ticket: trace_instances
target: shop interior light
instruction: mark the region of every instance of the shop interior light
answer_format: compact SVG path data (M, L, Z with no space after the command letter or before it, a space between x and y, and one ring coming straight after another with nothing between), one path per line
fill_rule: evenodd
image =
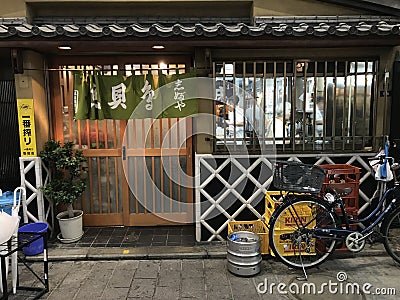
M73 49L69 46L64 45L62 46L58 46L58 49L63 50L69 50Z
M163 45L153 45L152 48L156 50L161 50L165 48Z

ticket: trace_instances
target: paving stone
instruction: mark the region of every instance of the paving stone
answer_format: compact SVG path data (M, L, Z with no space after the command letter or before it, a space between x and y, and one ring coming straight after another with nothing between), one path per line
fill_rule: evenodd
M77 290L71 289L56 289L50 292L51 293L46 294L44 299L55 300L61 300L70 299L74 299L74 297L77 292ZM47 299L46 297L47 295Z
M156 300L175 299L179 299L180 289L179 291L179 286L177 287L167 287L157 286L155 290L155 293L153 299Z
M121 270L135 270L137 269L139 265L139 261L137 260L120 260L122 261L118 261L118 263L116 267L116 269Z
M204 290L205 288L205 279L203 278L194 278L196 279L190 278L182 278L181 289L184 290L188 290L192 289L197 290Z
M161 262L159 274L161 275L165 274L166 275L170 275L172 271L173 272L181 272L182 266L181 266L182 264L180 260L162 260Z
M146 279L138 278L140 279L135 278L132 283L131 288L129 291L128 297L135 297L139 298L146 297L153 297L155 291L156 285L156 279Z
M92 281L87 281L80 287L78 292L75 297L77 298L75 299L95 299L100 298L104 291L106 287L106 284L99 283L91 280Z
M211 259L209 260L204 260L204 266L205 270L212 269L222 270L227 268L227 263L226 259Z
M260 297L256 290L250 291L249 291L243 289L239 289L241 290L232 291L232 299L250 299L254 300L256 299L260 299Z
M61 262L56 264L52 264L49 269L49 276L52 280L52 284L56 286L63 280L70 271L73 266L73 262Z
M293 298L288 298L290 297L286 295L272 294L274 295L268 294L262 294L264 295L260 295L260 299L265 300L288 300Z
M210 286L206 284L206 289L207 299L232 299L233 297L231 289L229 285L216 285Z
M88 277L88 281L91 283L106 285L110 279L110 278L112 274L113 270L103 270L105 271L100 271L94 272L92 271Z
M119 268L115 269L108 281L107 285L108 287L117 288L121 288L125 287L129 288L132 282L136 269L131 270L123 269L117 269Z
M105 289L101 297L101 299L107 300L108 299L126 299L127 297L129 292L129 288L109 288Z
M138 267L137 271L135 273L134 277L137 278L157 278L160 266L160 261L155 261L149 260L151 261L140 261Z
M189 297L200 298L205 299L206 292L205 291L205 279L203 278L182 278L181 291L181 297L186 298L184 297L191 298Z
M81 264L74 264L73 269L70 270L70 271L64 279L59 285L61 289L77 289L81 286L83 281L86 280L90 273L90 268L91 270L92 265L84 266Z
M20 275L19 276L19 281L21 286L33 286L37 285L38 280L35 276L35 275L30 272L26 269L24 271L20 270L18 271ZM8 286L11 287L11 273L9 273L8 280L10 281ZM41 273L36 273L39 274Z
M206 292L203 286L203 289L181 289L181 297L184 298L192 298L205 299L206 297Z
M227 286L229 285L229 281L226 272L226 270L221 271L213 270L207 270L205 273L206 285L209 286Z
M256 299L259 297L254 280L252 279L254 278L249 278L237 277L233 276L229 278L230 285L232 292L233 296L235 299L239 299L243 296L247 296L251 299Z
M101 261L101 263L97 264L93 267L92 272L103 272L109 270L114 270L116 267L118 263L115 261Z
M183 260L182 263L182 277L185 278L191 278L195 277L196 278L200 277L204 277L204 265L203 260Z
M172 287L178 285L180 285L181 279L181 277L180 272L171 272L169 276L167 275L163 275L158 277L157 284L157 286Z
M253 277L245 277L237 276L233 274L228 273L227 276L229 281L232 286L235 285L252 286L254 286L254 281Z

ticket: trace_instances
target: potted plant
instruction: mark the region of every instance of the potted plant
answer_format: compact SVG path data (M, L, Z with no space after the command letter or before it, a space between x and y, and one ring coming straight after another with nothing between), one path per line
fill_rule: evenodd
M74 143L68 141L62 146L59 141L50 140L45 143L44 149L40 153L40 157L48 167L50 174L50 181L41 188L45 196L57 205L62 205L66 206L67 210L59 213L56 217L59 222L61 232L58 236L61 242L69 243L79 240L83 234L83 226L82 221L83 211L73 209L73 205L86 187L86 176L87 170L85 163L87 160L82 151L75 148Z

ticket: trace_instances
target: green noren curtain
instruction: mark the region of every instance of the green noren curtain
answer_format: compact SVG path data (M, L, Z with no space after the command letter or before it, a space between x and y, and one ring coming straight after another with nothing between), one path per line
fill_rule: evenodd
M120 74L114 75L102 75L96 73L84 76L82 72L74 72L74 110L76 119L116 119L125 120L133 118L141 119L146 118L166 118L185 117L197 113L197 102L195 88L195 72L192 68L190 73L170 75L161 74L157 75L150 74L142 75L134 75L125 77Z

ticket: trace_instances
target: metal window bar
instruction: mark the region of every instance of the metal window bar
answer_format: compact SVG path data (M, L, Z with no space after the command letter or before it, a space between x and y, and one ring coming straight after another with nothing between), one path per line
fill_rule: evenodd
M243 126L244 132L244 139L246 142L247 143L246 131L248 131L248 123L246 120L247 105L246 96L246 64L244 61L242 64L243 69L242 74L242 83L243 89L242 93L243 101L243 112L244 122Z
M252 135L251 133L252 141L252 147L254 151L258 141L257 140L256 132L259 128L259 121L256 120L260 120L260 116L256 117L257 97L257 93L256 78L257 80L256 71L256 62L253 62L253 75L252 73L253 78L252 97L252 103L253 101L252 107L252 111L250 112L252 115L253 124L252 125Z
M308 131L308 119L306 114L307 94L307 62L301 62L303 74L303 94L302 113L303 121L302 128L303 126L302 145L302 150L305 151L306 142L306 138Z
M226 70L226 66L225 61L222 65L223 75L222 73L223 80L222 85L223 83L223 86L221 98L223 104L222 105L222 118L224 133L224 144L226 144L227 140L227 135L226 118L227 113L226 110L226 105L227 101L226 96L226 76L225 72Z
M288 89L287 89L289 82L288 83L287 72L287 64L285 61L283 64L283 76L284 80L283 93L283 99L285 107L286 107L286 102L288 101L287 96ZM294 135L292 134L291 133L294 129L294 114L292 113L291 112L292 120L286 120L286 112L285 114L284 120L284 124L285 126L287 121L290 121L290 132L289 132L291 135L288 137L292 144L294 144ZM284 131L283 138L283 151L285 151L286 143L286 131ZM295 108L293 101L295 99L290 99L292 100L288 103L291 103L291 110L293 113L294 106ZM276 76L276 71L275 69L274 76ZM276 61L274 65L276 69Z
M367 102L368 84L368 61L364 61L365 66L364 83L364 93L363 102L362 115L365 116L367 115L366 110L367 106ZM368 122L369 118L364 118L362 121L363 124L362 129L363 134L362 139L362 143L364 144L366 143L365 136L367 133L368 135Z
M265 96L267 92L267 62L264 62L264 66L263 75L264 79L263 84L264 82L263 93L263 98L264 108L266 111L267 107ZM273 70L274 76L273 81L274 91L277 91L276 69L276 62L274 62L273 65ZM275 115L276 105L276 93L277 92L273 93L273 106L272 108L273 116ZM272 126L272 131L274 134L276 127L276 122L275 118L271 117L270 123L272 120L272 124L270 124L270 129ZM265 145L265 141L261 144ZM265 123L265 118L264 120L264 125ZM273 140L274 142L274 137Z
M347 123L346 108L347 102L346 102L348 90L347 81L348 74L347 72L349 65L348 61L345 62L344 82L344 91L343 106L342 117L343 115L342 130L342 150L345 150L346 139Z
M237 111L236 109L239 104L236 100L237 95L236 94L236 90L235 86L236 80L236 74L235 69L236 71L236 62L234 62L232 63L233 67L233 107L234 111L233 116L233 129L234 151L237 151L237 125L240 120L238 120L237 115ZM244 122L244 120L242 120L240 121Z
M334 78L333 83L333 91L332 98L333 96L332 103L332 114L333 112L332 121L332 125L333 123L332 130L332 148L335 149L336 145L336 138L335 140L336 134L336 126L333 125L336 124L336 115L337 111L336 109L337 105L336 96L337 76L338 63L336 60L335 62Z
M326 94L327 80L328 66L328 62L325 62L325 66L324 79L323 100L324 102L323 119L323 125L322 144L322 150L325 150L326 144L325 146L326 135L327 121L326 123L327 117L326 119L327 113L327 99Z
M355 138L357 135L356 126L357 122L356 115L356 107L357 97L358 91L357 93L358 87L357 83L358 71L358 61L355 61L354 88L354 101L352 101L352 109L351 114L352 112L352 117L353 121L351 122L352 124L352 133L353 137L352 141L353 145L353 149L355 146Z
M297 88L297 69L295 61L293 64L293 77L291 78L292 82L292 95L293 95L292 99L292 103L294 104L292 112L293 124L292 139L293 143L292 144L293 150L296 150L296 143L297 145L296 136L296 122L297 122L296 118L295 113L297 106L296 100L298 99Z
M378 61L365 59L361 60L331 61L311 61L307 59L298 61L237 61L229 62L234 71L232 77L234 84L242 80L242 90L238 96L243 98L243 114L252 116L253 120L261 120L260 135L258 139L253 135L245 135L242 141L247 148L255 151L269 140L265 137L266 129L266 114L260 115L255 106L245 102L247 90L256 102L261 89L263 98L257 100L264 113L268 104L272 111L273 116L271 121L274 133L276 126L275 117L277 113L277 79L282 76L283 82L283 111L286 116L286 102L291 103L290 129L289 136L284 132L281 146L283 151L311 151L316 150L329 151L362 151L366 145L374 142L371 136L375 118L372 113L376 111L374 104L377 94L375 82L376 78ZM225 101L227 97L225 80L227 80L226 67L228 62L213 62L213 75L223 79L222 96ZM231 142L235 150L239 149L240 139L236 135L236 127L239 121L235 112L233 119L234 132L230 137L225 123L223 127L223 143ZM315 119L316 113L316 96L321 96L324 102L322 136L317 136ZM216 152L226 151L226 147L218 143L215 147ZM273 87L267 84L268 77L272 79ZM250 130L248 122L245 122L245 132ZM216 74L218 67L222 67L222 73ZM343 84L338 85L338 79L343 80ZM313 98L307 97L313 91ZM302 93L302 103L298 102ZM316 140L323 145L317 146ZM223 115L227 113L224 106ZM234 98L237 92L234 88ZM288 121L285 117L284 124ZM296 108L300 111L296 114Z
M313 114L315 117L316 113L317 95L317 79L318 75L317 71L318 66L318 62L315 62L314 65L314 85L313 89L314 97L314 102L312 108ZM317 130L316 121L317 120L313 119L313 129L312 131L314 136L318 135L317 134ZM315 142L313 145L313 149L316 150L317 146L317 145Z

